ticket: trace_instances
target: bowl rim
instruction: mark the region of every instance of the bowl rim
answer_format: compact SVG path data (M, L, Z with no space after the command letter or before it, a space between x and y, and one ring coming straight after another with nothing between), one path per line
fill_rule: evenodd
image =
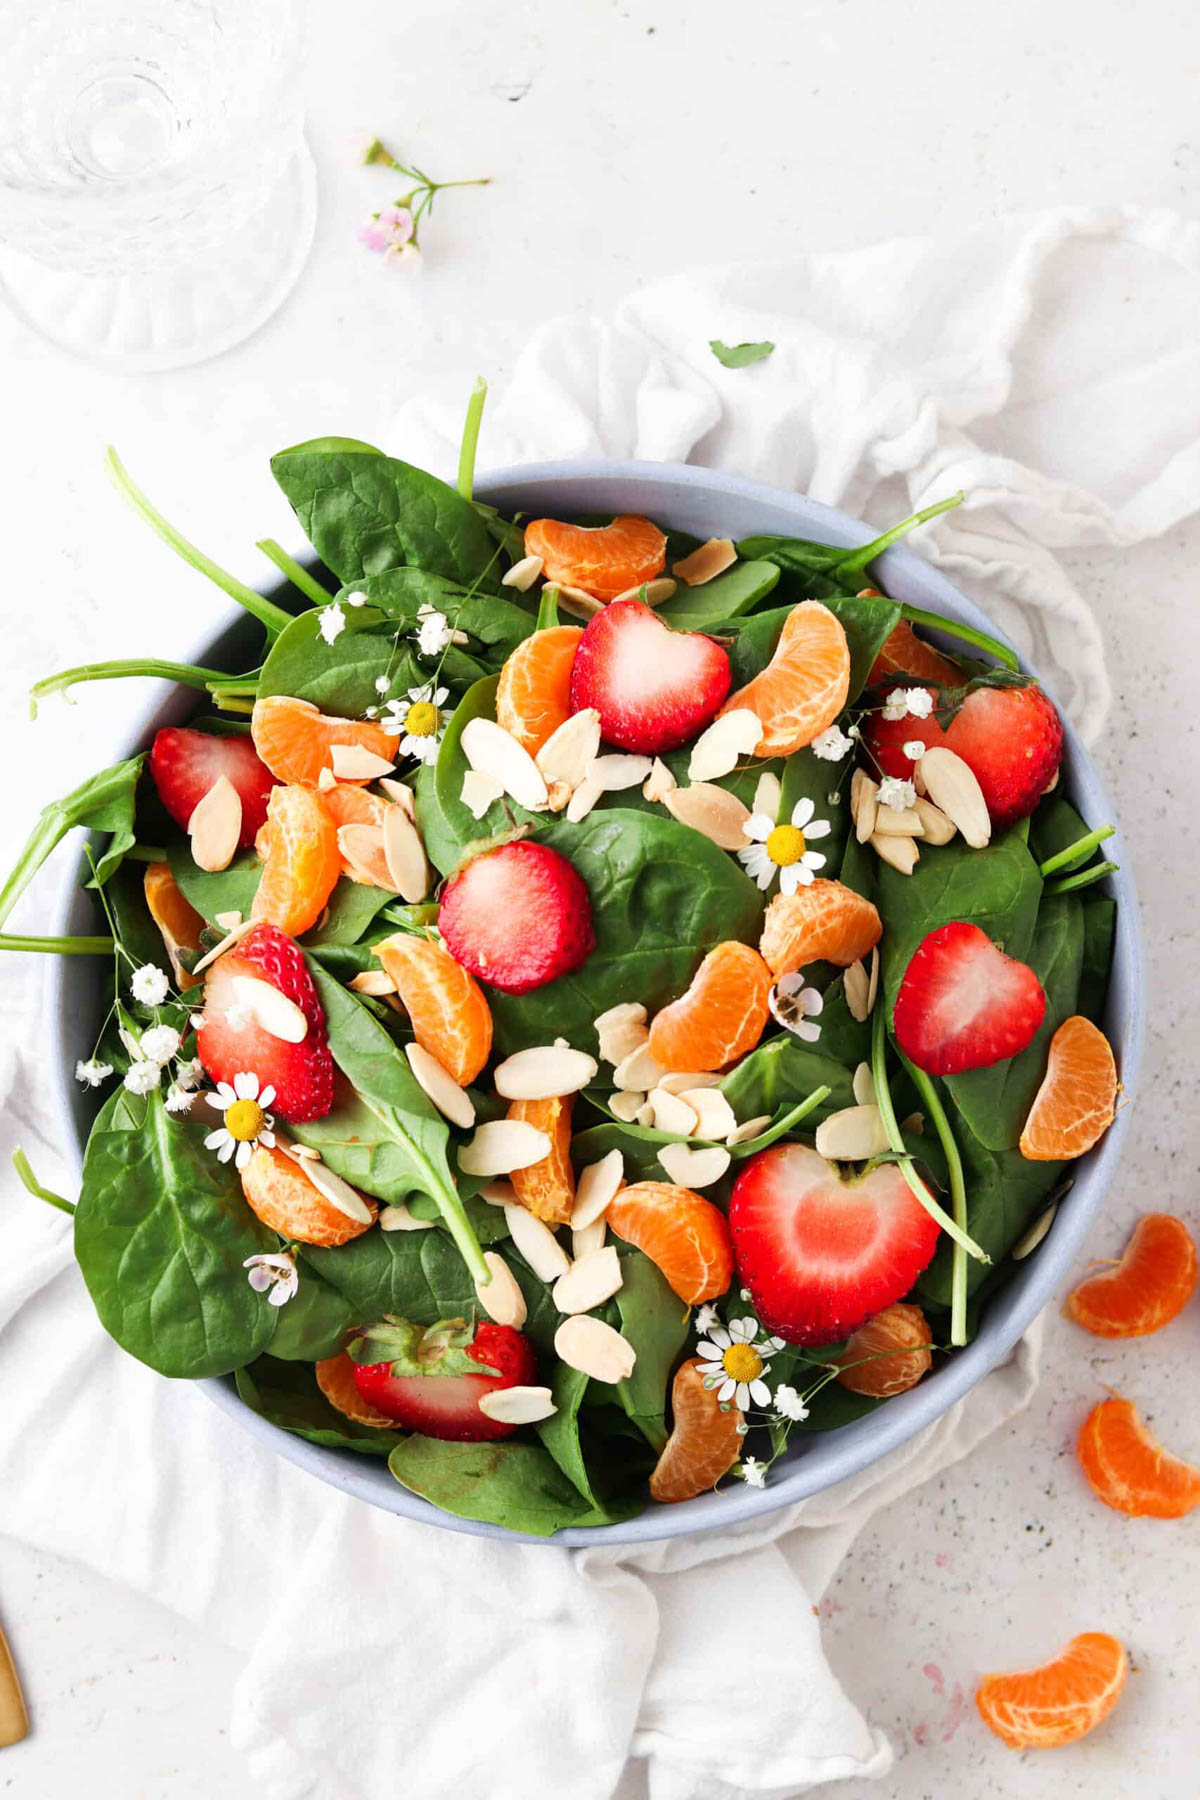
M201 1378L199 1383L214 1403L275 1452L333 1487L398 1515L438 1528L508 1543L573 1548L644 1544L751 1524L854 1476L927 1429L1007 1357L1045 1305L1087 1235L1118 1165L1129 1126L1131 1107L1124 1106L1100 1144L1083 1159L1085 1167L1002 1327L989 1333L986 1314L977 1337L915 1388L849 1425L819 1435L820 1444L838 1447L832 1455L805 1454L792 1465L778 1465L769 1485L759 1490L745 1485L670 1507L649 1502L641 1515L615 1524L536 1536L443 1512L388 1478L386 1488L377 1478L385 1469L375 1460L312 1443L270 1423L241 1402L232 1376ZM665 483L719 502L731 496L796 513L797 534L819 532L825 542L847 546L865 544L878 534L862 520L798 492L700 465L613 459L528 462L479 475L474 496L504 509L516 506L521 492L545 483L572 485ZM1129 1000L1120 1043L1115 1043L1124 1091L1135 1095L1145 1030L1142 938L1135 883L1117 831L1120 867L1109 880L1118 905L1112 970L1121 965ZM901 577L909 572L954 616L1012 646L986 614L931 564L902 542L880 557L881 568ZM1116 814L1085 746L1062 708L1069 784L1088 788L1089 809L1115 823ZM54 1055L50 1070L53 1101L66 1154L81 1169L83 1146L76 1115L77 1096L62 1055ZM43 1014L49 1042L58 1043L63 1020L70 1012L70 985L81 975L68 958L54 958L46 971ZM53 906L54 933L69 932L75 910L84 903L78 887L83 858L65 868ZM181 690L172 687L167 700L136 713L127 756L146 743ZM216 640L244 623L244 615L231 610L223 627L208 630L186 658L204 663ZM1055 699L1033 662L1021 663ZM836 1462L836 1472L822 1479L822 1464Z

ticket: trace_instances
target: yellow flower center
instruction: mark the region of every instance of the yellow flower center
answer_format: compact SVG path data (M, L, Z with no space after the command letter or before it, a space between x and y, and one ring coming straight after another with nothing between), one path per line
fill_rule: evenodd
M748 1383L758 1378L761 1374L764 1366L762 1358L751 1345L738 1343L732 1345L723 1352L722 1365L727 1376L739 1383Z
M782 824L774 827L766 840L767 854L777 866L784 867L799 863L807 846L801 829L789 824Z
M405 719L405 730L408 735L419 737L431 736L436 733L439 721L437 708L430 702L422 701L413 704L408 708Z
M225 1127L236 1141L254 1141L265 1126L266 1120L263 1110L254 1099L239 1099L227 1108L224 1117Z

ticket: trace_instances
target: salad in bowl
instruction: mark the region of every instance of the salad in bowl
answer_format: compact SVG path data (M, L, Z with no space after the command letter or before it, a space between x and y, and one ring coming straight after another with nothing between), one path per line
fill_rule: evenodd
M958 495L856 548L777 535L695 537L634 509L605 517L514 514L473 498L473 411L457 489L353 439L319 438L271 461L318 560L263 545L290 585L269 600L210 563L159 516L113 457L116 478L148 521L253 615L257 654L239 671L164 663L88 665L38 683L35 700L86 679L167 674L197 693L195 713L46 811L0 898L0 919L68 828L91 828L85 876L98 910L94 932L0 944L98 959L108 981L98 1035L74 1073L95 1106L77 1204L31 1189L73 1212L77 1261L105 1328L129 1352L169 1377L234 1377L242 1406L302 1441L383 1464L399 1487L459 1520L538 1537L615 1526L643 1511L767 1485L801 1440L867 1419L968 1353L991 1304L1046 1235L1073 1171L1115 1118L1119 1071L1102 1027L1116 925L1105 821L1081 818L1059 783L1065 732L1054 703L1005 645L970 624L888 598L876 559Z

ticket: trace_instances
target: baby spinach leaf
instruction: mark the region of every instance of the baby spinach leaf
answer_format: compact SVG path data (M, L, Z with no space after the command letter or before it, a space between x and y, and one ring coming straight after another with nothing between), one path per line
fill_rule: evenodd
M236 1383L240 1399L256 1413L276 1425L319 1445L374 1456L386 1456L405 1439L402 1433L355 1423L331 1405L321 1392L311 1366L293 1361L282 1361L272 1354L259 1357L254 1363L236 1372ZM290 1310L293 1300L283 1310Z
M479 1310L473 1282L461 1256L448 1234L438 1230L419 1232L383 1232L376 1228L335 1249L301 1246L300 1256L346 1301L358 1323L375 1322L388 1313L420 1325L430 1325L444 1318L473 1318Z
M638 1355L632 1375L617 1385L617 1397L623 1409L655 1450L661 1451L667 1436L665 1418L669 1377L689 1338L691 1310L672 1290L658 1267L639 1250L628 1248L621 1252L623 1284L615 1299L621 1330Z
M453 871L468 844L497 835L509 826L510 816L524 822L536 817L508 802L509 811L497 801L477 821L461 799L463 777L469 766L460 744L465 726L474 718L494 719L498 677L492 676L470 687L456 708L446 728L435 765L422 765L415 784L416 815L429 859L443 875Z
M642 1509L640 1501L615 1501L602 1508L588 1504L542 1446L512 1440L488 1443L454 1443L414 1436L392 1450L388 1467L401 1485L455 1516L488 1522L531 1535L546 1536L568 1527L609 1523L629 1517Z
M695 587L681 587L676 594L656 608L659 617L672 628L689 631L712 631L750 611L776 587L780 577L778 565L764 561L740 561L729 569L707 582Z
M88 778L68 795L45 806L16 863L0 891L0 924L6 919L14 903L63 837L76 826L110 834L110 843L98 861L91 885L102 887L135 841L134 818L137 784L145 758L138 756Z
M829 796L837 790L838 778L837 766L819 758L810 747L803 747L786 759L782 766L780 822L788 822L798 801L808 799L813 803L815 820L829 823L832 829L826 837L812 839L809 849L826 857L826 864L817 872L824 878L832 878L842 863L845 843L850 829L849 809L839 798L831 802Z
M314 1268L302 1268L296 1294L282 1307L275 1309L276 1323L269 1347L271 1356L282 1360L310 1362L335 1354L341 1348L350 1329L359 1321L344 1296L322 1279Z
M226 1373L246 1364L268 1345L276 1324L275 1308L249 1287L244 1258L278 1249L277 1237L261 1224L245 1202L237 1173L204 1148L205 1125L167 1115L160 1092L137 1097L122 1088L113 1093L96 1120L86 1150L80 1199L75 1218L75 1253L103 1326L126 1351L165 1375L197 1378Z
M677 1135L612 1119L577 1133L572 1143L572 1157L580 1168L599 1160L614 1149L620 1150L624 1159L626 1177L633 1176L640 1180L668 1180L668 1175L658 1161L660 1151L665 1145L681 1141Z
M817 1391L808 1404L808 1416L792 1428L804 1432L833 1430L854 1422L872 1412L885 1403L883 1399L859 1394L843 1386L834 1379Z
M1098 1026L1102 1023L1110 978L1116 922L1116 903L1105 896L1086 895L1082 898L1084 929L1084 946L1077 1006L1080 1013Z
M717 339L709 340L709 346L717 360L727 369L740 369L768 358L775 349L774 343L769 341L745 342L732 347Z
M372 888L343 876L337 883L328 901L327 918L304 935L302 941L305 947L347 946L356 943L373 924L378 914L397 897L384 889Z
M906 518L866 544L854 547L833 546L814 541L773 536L754 536L741 541L737 546L739 555L748 558L761 557L778 562L783 569L803 578L806 597L825 598L819 586L827 582L831 590L853 595L869 584L866 572L869 565L888 548L902 539L918 526L961 504L964 496L959 492Z
M967 1229L995 1264L1008 1255L1016 1241L1030 1225L1061 1178L1065 1164L1027 1161L1017 1149L988 1150L963 1123L959 1123L955 1134L964 1167L968 1205ZM917 1293L939 1306L950 1306L952 1291L952 1245L944 1233L935 1257L918 1281ZM989 1274L987 1266L970 1257L967 1262L967 1286L972 1293Z
M212 925L218 913L237 910L244 918L249 916L261 875L262 863L253 848L240 852L225 870L210 872L200 870L192 858L189 841L182 833L174 832L167 837L167 862L178 887L190 904Z
M368 605L393 622L416 630L421 606L432 606L472 640L471 648L485 652L484 660L497 669L517 645L535 629L535 615L512 598L477 591L414 568L400 568L365 577L357 587L367 595ZM517 591L509 589L504 593L511 596Z
M363 607L346 613L346 625L331 645L321 636L319 612L302 613L274 641L257 683L259 696L284 695L311 702L324 713L343 718L358 718L384 698L398 696L427 679L412 647L398 648L389 629L381 634L377 628L384 620L381 612ZM388 695L381 695L374 684L382 677L389 681Z
M580 1436L579 1410L589 1383L589 1377L567 1364L558 1361L555 1366L551 1392L557 1411L546 1419L539 1421L534 1428L541 1443L561 1471L590 1506L598 1507L600 1502L591 1484Z
M740 1122L762 1115L774 1117L801 1102L818 1087L828 1086L830 1095L805 1118L804 1130L810 1132L831 1113L855 1104L852 1086L853 1065L847 1066L822 1052L821 1043L810 1047L790 1033L782 1033L761 1044L720 1081L721 1088Z

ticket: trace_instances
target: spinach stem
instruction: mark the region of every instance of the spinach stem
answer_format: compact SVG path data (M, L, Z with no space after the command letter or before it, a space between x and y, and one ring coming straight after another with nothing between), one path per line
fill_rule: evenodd
M881 996L874 1015L872 1045L872 1071L878 1105L892 1151L898 1155L900 1168L914 1196L952 1240L978 1261L989 1265L991 1258L938 1202L916 1171L914 1159L907 1151L892 1102L886 1064L887 1045L884 1004Z
M1097 882L1118 871L1119 865L1108 860L1082 871L1053 882L1047 887L1046 892L1050 894L1061 894L1078 890Z
M208 689L211 683L228 681L228 676L222 672L193 665L181 664L155 659L112 661L74 667L39 680L30 690L30 717L36 719L39 702L55 692L67 693L72 686L89 682L132 677L144 677L171 681L203 690Z
M937 1132L947 1162L954 1218L965 1234L968 1221L967 1197L962 1159L945 1108L930 1076L902 1057L903 1066L913 1081ZM952 1264L950 1344L959 1348L967 1342L967 1257L964 1245L956 1240L953 1245Z
M787 1112L781 1119L754 1138L734 1148L731 1154L735 1160L754 1154L776 1142L829 1097L831 1090L828 1086L820 1086Z
M251 698L232 695L223 690L217 691L210 690L218 711L238 714L251 715L254 710L254 702Z
M278 635L291 621L291 615L274 605L200 551L161 515L129 475L113 446L108 446L105 462L116 485L131 506L184 561L204 574L234 600L261 622L271 636Z
M470 501L472 497L477 446L483 411L488 390L486 381L481 377L476 377L468 402L463 431L457 477L457 489L463 499ZM471 184L439 184L445 186Z
M72 1217L76 1209L72 1203L42 1186L36 1179L24 1151L18 1147L13 1153L12 1160L16 1172L22 1183L30 1194Z
M99 936L77 936L53 937L14 935L0 933L0 951L38 952L49 954L74 955L110 955L114 948L114 941L111 937Z
M921 525L959 506L966 497L961 490L945 499L931 505L903 520L872 541L849 552L838 563L839 568L846 573L863 573L870 562Z
M558 588L548 584L542 588L534 631L536 632L558 626Z
M989 654L1013 672L1019 672L1019 660L1013 651L992 637L956 620L903 603L901 609L902 616L911 623L933 629L971 644Z
M324 606L330 603L331 596L315 577L298 562L274 539L266 538L257 542L256 546L292 583L299 590L316 605Z
M1084 861L1098 845L1115 835L1115 826L1109 824L1095 829L1057 853L1040 865L1039 873L1045 878L1061 869L1066 869Z

